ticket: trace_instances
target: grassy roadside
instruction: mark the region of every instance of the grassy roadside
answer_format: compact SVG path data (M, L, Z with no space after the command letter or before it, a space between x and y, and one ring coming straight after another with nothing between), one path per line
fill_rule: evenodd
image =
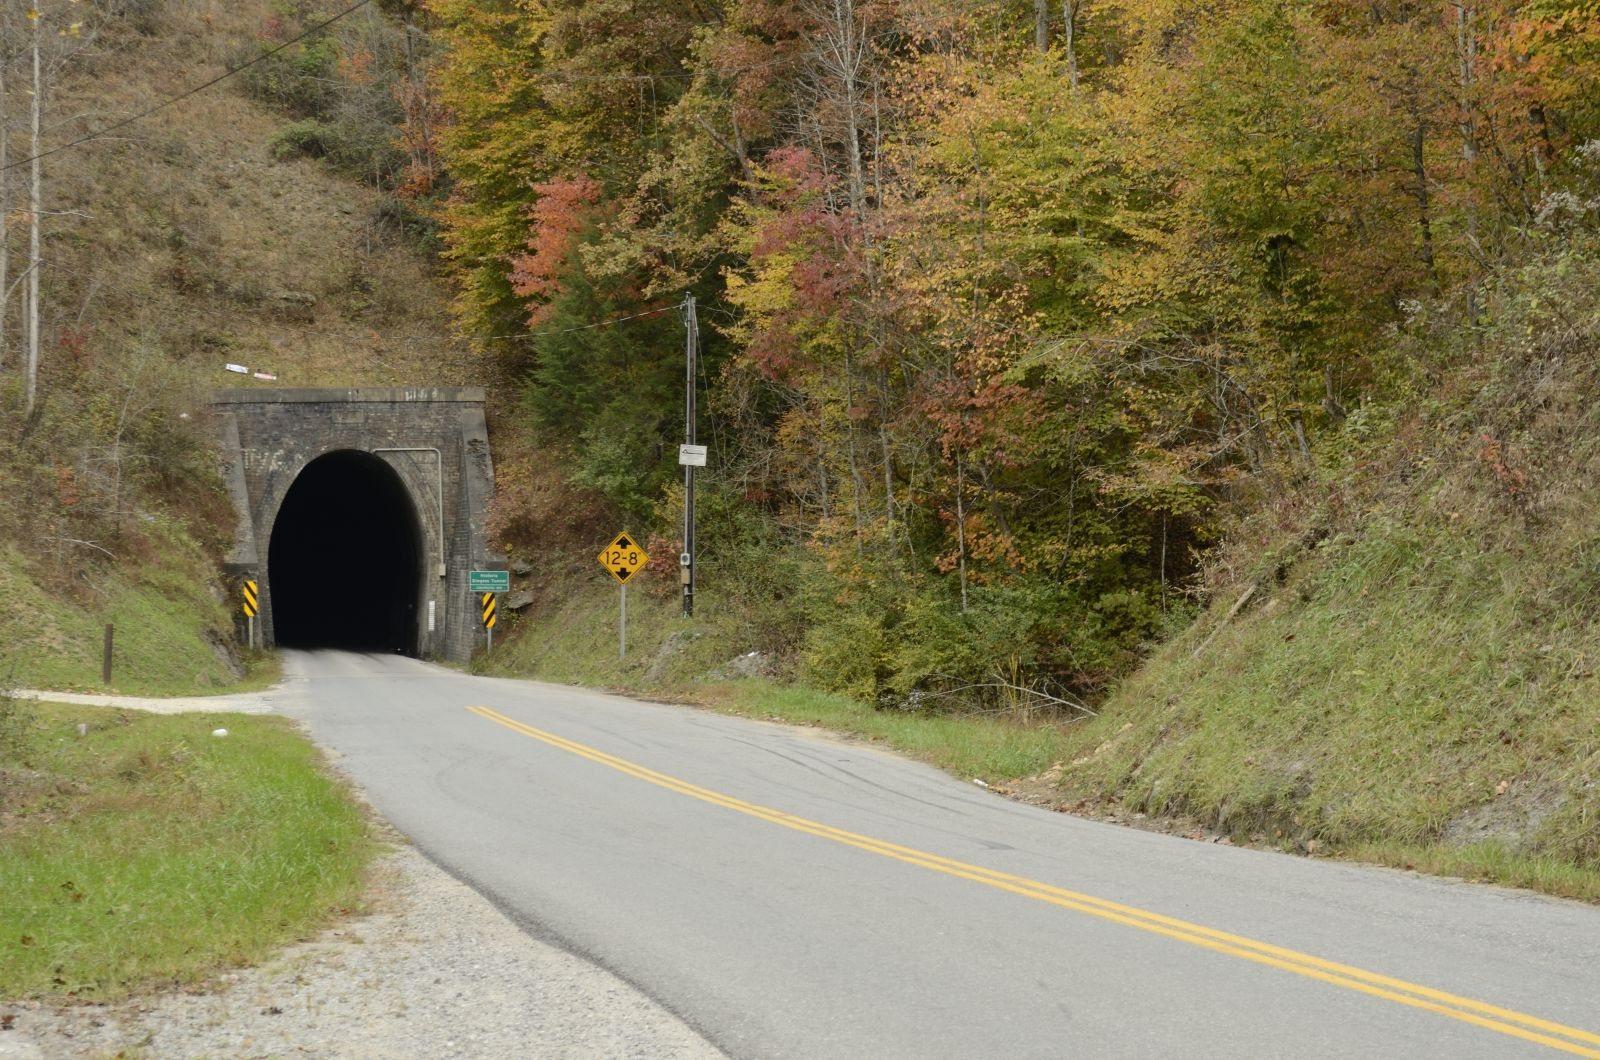
M1600 901L1600 702L1590 664L1595 648L1586 600L1594 573L1593 532L1557 533L1524 550L1486 546L1481 530L1426 513L1427 504L1404 519L1370 520L1360 532L1328 538L1201 651L1201 640L1222 621L1220 607L1126 682L1098 717L1074 733L1059 784L1074 798L1114 803L1149 815L1186 815L1235 838L1345 854L1364 860Z
M64 576L28 559L13 546L0 544L0 642L5 657L0 677L17 687L162 696L251 690L276 680L275 664L265 657L241 660L232 645L231 612L217 596L215 568L199 545L174 521L146 524L145 555L137 565L114 566L94 572L92 577ZM100 683L105 624L115 626L112 684Z
M555 586L544 605L511 620L491 659L477 658L479 672L599 687L761 719L813 726L868 739L971 779L1081 812L1228 838L1235 843L1346 858L1600 902L1600 874L1579 844L1594 834L1595 752L1600 726L1584 680L1565 679L1586 632L1572 625L1562 640L1550 626L1506 642L1529 596L1501 593L1517 569L1477 570L1500 562L1490 553L1377 535L1326 547L1286 586L1223 630L1198 660L1191 655L1232 602L1226 601L1161 652L1102 706L1100 717L1070 720L894 711L748 673L746 637L708 601L694 621L683 620L671 595L630 592L628 655L618 659L616 588L582 583ZM1418 591L1430 577L1448 588L1444 597ZM1461 663L1480 649L1479 666Z
M875 741L969 779L995 783L1033 775L1049 767L1063 753L1068 725L1037 720L1026 722L1003 716L881 710L848 697L787 684L762 671L763 661L749 655L748 634L708 601L694 620L682 619L676 594L631 591L628 603L628 653L619 659L617 590L614 585L596 580L562 584L549 597L557 602L511 619L491 658L478 657L473 668L478 672L597 687L669 701L693 704L729 714L814 726Z
M92 1000L120 997L151 986L195 983L221 969L257 961L276 947L312 933L330 916L357 903L366 867L376 848L363 813L323 766L315 748L284 719L230 714L149 715L111 709L0 700L0 896L0 998L46 997Z

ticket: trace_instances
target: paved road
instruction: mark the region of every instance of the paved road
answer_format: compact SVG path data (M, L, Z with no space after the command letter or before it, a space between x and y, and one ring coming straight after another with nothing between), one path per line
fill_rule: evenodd
M511 912L532 931L590 957L653 996L731 1056L743 1058L1462 1057L1600 1056L1600 909L1499 890L1189 841L1059 815L1007 801L929 768L816 733L549 685L467 677L405 658L293 652L280 707L307 720L384 813L429 855Z

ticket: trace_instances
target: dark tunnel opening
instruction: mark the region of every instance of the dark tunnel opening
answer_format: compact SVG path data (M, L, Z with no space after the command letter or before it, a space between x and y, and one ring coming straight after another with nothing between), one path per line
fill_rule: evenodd
M417 513L398 474L379 457L356 451L336 451L312 461L300 473L284 498L271 532L267 563L275 640L279 646L397 652L415 656L418 650L418 607L423 569L423 541Z

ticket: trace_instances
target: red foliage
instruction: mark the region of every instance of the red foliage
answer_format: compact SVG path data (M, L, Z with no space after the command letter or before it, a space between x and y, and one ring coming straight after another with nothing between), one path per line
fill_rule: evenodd
M76 507L80 501L80 497L77 486L77 478L73 468L58 463L55 468L57 483L57 490L58 502L61 508L66 509Z
M860 287L864 274L859 222L850 209L836 208L829 181L810 150L796 146L772 150L763 165L767 179L764 199L776 211L756 234L750 260L757 263L779 255L795 256L788 275L794 308L774 313L752 340L746 355L768 378L781 378L798 363L797 350L798 335L809 324L819 324L839 317L847 310L850 292Z
M552 302L560 293L559 276L562 268L581 235L594 224L602 190L598 182L582 174L576 178L554 180L533 186L538 199L528 212L533 225L526 245L528 253L513 256L508 277L515 293L522 297L539 300L529 308L528 323L535 327L549 317Z
M1479 460L1490 469L1508 498L1514 502L1527 490L1529 480L1526 472L1509 465L1504 454L1502 443L1485 432L1480 435L1481 447L1478 454Z
M428 83L424 81L402 81L394 86L393 94L405 115L395 144L407 154L407 165L395 193L401 199L416 199L428 195L436 183L439 171L439 132L448 125L449 116L432 92Z

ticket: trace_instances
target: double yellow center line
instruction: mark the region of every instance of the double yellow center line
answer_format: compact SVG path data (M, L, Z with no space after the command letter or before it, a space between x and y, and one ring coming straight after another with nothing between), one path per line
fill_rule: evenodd
M851 832L712 791L528 725L484 706L469 706L471 712L530 738L679 794L789 828L915 866L967 880L1228 955L1275 968L1579 1056L1600 1059L1600 1035L1591 1032L1200 925Z

